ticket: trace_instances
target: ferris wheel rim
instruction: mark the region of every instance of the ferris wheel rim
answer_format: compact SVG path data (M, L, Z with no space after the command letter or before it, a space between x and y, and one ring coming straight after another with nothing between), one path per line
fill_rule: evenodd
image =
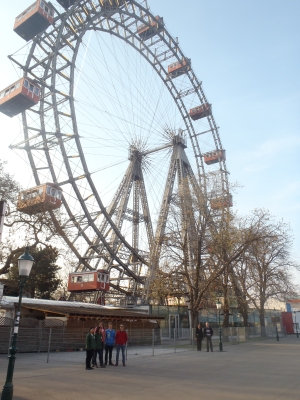
M196 160L199 178L205 178L205 172L199 144L195 131L191 134L190 130L188 129L189 134ZM176 56L178 61L184 57L184 55L179 46L164 27L163 33L158 32L159 39L164 41L167 46L174 51L174 48L171 47L171 43L175 45L177 52L174 56ZM189 120L191 128L193 124L189 117L188 112L174 84L177 99L175 98L175 94L169 90L181 114L184 121ZM190 70L187 74L200 101L203 105L203 99L206 99L205 95L202 88L202 84L196 79L193 70ZM93 183L83 152L80 156L82 164L86 166L86 178L90 186L92 191L97 199L98 203L101 203L100 197ZM136 7L140 8L144 13L142 18L137 15L130 14L137 21L147 23L146 17L147 18L155 18L153 14L136 1L132 0L131 3L134 3ZM69 17L72 16L80 2L79 0L67 11L64 17L61 18L60 32L61 36ZM211 118L207 118L211 127L213 134L217 136L214 138L217 149L222 147L217 128L213 116ZM28 147L27 152L36 182L38 185L40 183L32 155L32 150ZM110 30L99 29L99 30L110 33L125 41L137 50L139 50L135 46L118 33L109 31ZM130 245L120 233L120 238L125 246L134 253L134 249ZM76 115L74 103L74 100L71 95L70 104L73 115L76 121ZM33 44L26 64L29 66L31 58L34 52L36 41ZM51 98L56 108L54 115L58 118L58 112L56 104L55 90ZM52 177L55 182L55 172L52 167L51 160L47 160ZM56 60L59 49L60 41L57 40L54 60ZM118 230L109 216L107 215L110 224L117 234ZM83 204L84 200L79 191L77 191L79 201L84 210ZM56 69L54 68L52 75L52 87L55 88L55 75ZM158 60L157 63L162 71L164 70L163 61ZM91 220L90 212L86 208L85 212L87 219ZM74 179L70 182L74 190L76 194L76 185ZM136 33L136 39L146 47L147 46L142 39L138 38ZM81 38L89 29L85 24L85 28L81 34ZM67 209L67 203L65 206L70 218L72 218L72 211ZM78 142L77 148L80 148L80 139L75 136L75 141ZM64 157L70 169L70 174L74 178L68 160ZM24 126L26 126L26 113L23 113ZM130 15L121 9L117 9L119 13ZM178 105L180 101L185 113L184 117L182 113L182 109ZM41 121L43 121L43 117L42 108L43 104L41 101ZM222 167L225 172L226 170L225 162L222 162ZM151 64L153 63L143 54L144 58ZM90 246L92 244L86 236L85 239ZM76 47L80 48L80 43L78 39ZM169 89L161 74L159 74L167 87ZM64 144L61 140L61 148L64 149ZM111 251L111 256L115 258L115 254ZM94 229L97 235L97 228L95 225ZM225 173L225 183L227 179L227 174ZM47 71L49 71L50 65L50 61L49 63ZM98 18L102 11L101 11L97 14ZM153 52L149 51L149 53L154 56ZM108 252L110 248L108 244L107 248ZM201 166L197 165L200 160ZM27 76L27 72L25 72L24 76ZM91 20L88 25L92 24ZM26 139L28 139L28 130L27 135ZM198 148L198 152L199 153L194 149ZM103 210L106 208L102 205ZM194 85L196 81L198 85ZM74 82L69 84L74 85ZM74 69L74 63L72 63L73 67ZM46 75L46 68L45 73L44 78ZM227 190L228 188L228 181L227 183ZM204 182L204 189L206 186Z

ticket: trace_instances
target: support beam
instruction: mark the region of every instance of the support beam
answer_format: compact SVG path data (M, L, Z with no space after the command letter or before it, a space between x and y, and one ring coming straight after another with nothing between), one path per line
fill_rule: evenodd
M139 246L139 210L140 190L140 180L135 180L133 183L133 209L132 230L132 245L134 249L138 250ZM133 258L133 262L136 262L137 260L134 256Z
M190 190L190 184L197 196L201 195L200 188L194 175L188 159L184 150L186 146L185 141L181 135L176 135L173 140L173 151L168 174L166 182L155 235L150 252L150 261L151 269L146 281L144 295L148 297L151 283L155 277L156 272L159 267L159 260L169 212L170 204L173 192L175 178L177 173L179 200L179 205L181 214L182 226L182 235L187 235L187 239L188 243L186 257L190 260L189 264L191 268L191 261L194 257L193 237L196 237L196 226L192 203L192 198Z

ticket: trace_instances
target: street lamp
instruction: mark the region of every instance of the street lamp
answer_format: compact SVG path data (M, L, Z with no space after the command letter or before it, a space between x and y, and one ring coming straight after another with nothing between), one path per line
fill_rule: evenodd
M2 393L1 400L12 400L13 396L13 378L14 366L16 357L15 355L17 351L17 340L20 318L20 314L22 298L23 290L27 279L31 271L32 266L34 262L33 257L29 253L29 249L30 248L26 247L25 253L19 257L18 262L18 267L20 279L20 286L18 308L15 319L14 332L12 337L11 346L8 352L10 352L8 365L6 381L3 387Z
M296 311L294 311L294 313L295 325L297 338L299 338L298 329L296 319Z
M219 312L219 351L223 351L222 336L221 325L220 318L221 306L222 306L219 300L219 298L216 304L217 309Z

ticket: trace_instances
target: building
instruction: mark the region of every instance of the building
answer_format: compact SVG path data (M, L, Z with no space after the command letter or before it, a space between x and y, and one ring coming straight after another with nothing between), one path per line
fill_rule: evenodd
M144 312L128 309L104 306L94 304L64 301L23 298L21 310L21 317L18 341L18 349L22 352L34 352L47 351L49 345L52 351L73 351L84 349L85 345L85 337L91 326L97 326L100 319L107 328L108 322L112 322L114 329L119 329L119 324L123 324L128 333L130 345L143 345L152 343L154 332L156 342L160 340L160 323L165 317L150 315ZM6 352L13 327L15 314L18 304L18 297L3 296L1 300L0 316L0 353Z
M293 334L298 332L299 334L300 314L300 299L298 298L296 299L291 299L287 300L286 304L286 308L285 312L282 313L282 323L286 328L287 333Z

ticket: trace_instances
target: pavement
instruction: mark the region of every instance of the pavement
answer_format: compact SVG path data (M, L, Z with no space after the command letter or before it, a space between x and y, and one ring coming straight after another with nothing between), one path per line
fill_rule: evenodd
M155 356L152 356L152 348L128 348L128 357L126 367L120 366L116 367L110 366L105 369L84 370L85 352L61 353L50 353L49 363L47 363L47 354L19 354L15 364L14 383L14 400L82 400L107 399L144 400L162 399L187 400L196 398L214 400L273 400L282 399L292 400L300 398L300 381L299 377L300 365L300 340L293 336L282 339L278 342L273 340L224 346L224 352L219 352L216 346L213 353L204 351L199 352L177 347L176 354L172 348L155 347ZM7 359L5 355L0 355L0 383L4 385L7 369Z

